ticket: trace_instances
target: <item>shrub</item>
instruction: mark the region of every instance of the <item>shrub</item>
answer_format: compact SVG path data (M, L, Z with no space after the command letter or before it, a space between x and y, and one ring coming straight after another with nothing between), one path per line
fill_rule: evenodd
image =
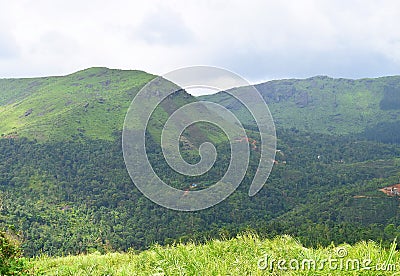
M22 251L20 247L20 243L16 235L5 232L0 231L0 275L18 275L25 274L25 262L22 256Z

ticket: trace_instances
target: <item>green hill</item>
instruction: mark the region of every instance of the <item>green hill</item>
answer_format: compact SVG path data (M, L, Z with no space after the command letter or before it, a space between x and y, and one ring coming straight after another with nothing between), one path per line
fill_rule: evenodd
M67 76L26 79L0 79L0 135L4 138L24 137L41 141L58 141L79 139L83 137L113 141L122 130L124 121L129 105L139 90L156 76L140 71L128 71L103 68L90 68ZM148 130L155 140L159 142L162 127L169 115L179 107L197 100L183 90L179 90L167 98L155 111L150 121ZM210 131L216 129L210 126L203 125L193 127L184 133L190 144L198 145L199 136L208 141L220 142L225 140L221 133Z
M139 71L112 70L105 68L90 68L67 76L26 79L0 79L0 135L7 137L21 136L42 140L64 140L82 136L110 140L114 139L113 133L122 129L123 120L130 102L139 90L155 76ZM307 79L293 79L272 81L256 85L268 104L276 124L278 128L294 128L307 131L331 134L362 134L377 138L374 132L392 131L394 136L400 128L400 80L398 76L358 80L338 79L320 76ZM204 96L199 98L222 104L238 115L245 124L253 125L252 119L240 104L223 91L214 95ZM187 94L190 99L182 101L183 97L179 97L180 104L196 100Z
M379 127L381 131L400 130L400 76L353 80L349 79L334 79L322 76L318 76L307 79L297 79L277 80L255 85L268 104L277 128L293 128L306 131L338 135L357 134L369 133ZM254 124L249 115L239 103L226 93L222 92L216 94L202 97L200 99L209 100L224 105L236 114L246 123L250 125ZM233 88L231 92L235 93Z
M147 82L151 80L154 76L141 71L134 71L112 70L105 68L90 68L67 76L29 79L0 79L0 118L1 122L0 129L1 136L15 136L41 140L66 140L83 135L90 138L112 140L114 132L122 130L123 120L130 103L135 95Z

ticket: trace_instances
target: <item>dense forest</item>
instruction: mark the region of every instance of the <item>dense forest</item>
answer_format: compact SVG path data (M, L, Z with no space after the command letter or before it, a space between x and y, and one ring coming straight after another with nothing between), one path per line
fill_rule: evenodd
M169 210L155 204L143 196L131 181L126 171L122 156L119 133L115 133L115 141L81 139L74 141L44 143L23 139L0 139L1 160L0 164L1 206L0 220L2 227L13 229L22 236L24 253L29 256L44 253L52 255L75 254L80 252L125 250L129 249L142 250L154 243L169 244L178 241L194 240L200 242L212 237L233 236L244 230L252 229L267 237L285 233L294 235L307 245L315 246L332 242L355 242L362 239L373 239L388 244L400 233L399 214L399 199L382 194L378 189L399 182L400 147L395 144L385 144L347 136L339 137L305 132L294 129L286 130L278 130L278 149L275 166L265 187L255 197L248 197L247 192L259 153L254 149L248 173L237 191L225 201L207 210L185 213ZM149 141L149 158L165 181L182 189L190 189L190 183L198 183L197 190L209 185L225 171L230 148L223 144L218 146L219 159L208 175L191 178L169 171L157 143ZM185 156L194 161L196 156ZM258 137L254 133L249 132L249 136Z

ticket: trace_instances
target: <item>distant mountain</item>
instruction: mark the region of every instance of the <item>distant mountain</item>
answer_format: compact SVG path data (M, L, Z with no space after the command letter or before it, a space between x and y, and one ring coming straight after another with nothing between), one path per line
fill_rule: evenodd
M105 68L90 68L66 76L25 79L0 79L0 135L4 137L22 136L42 140L61 140L78 138L83 136L96 139L112 140L116 131L121 131L127 108L138 91L155 76L141 71L114 70ZM306 79L292 79L271 81L255 85L268 104L277 128L289 128L327 134L359 134L378 139L377 133L387 132L400 133L400 76L356 80L344 79L333 79L322 75ZM224 105L233 112L248 126L254 126L254 122L243 106L225 92L204 96L199 98ZM196 101L196 99L184 91L180 91L181 95L172 100L175 104L168 103L163 106L169 113L185 103Z
M291 79L271 81L255 85L268 104L277 128L288 128L328 134L362 134L372 136L376 135L375 130L392 132L400 134L400 76L396 76L368 79L353 80L349 79L335 79L324 76L318 76L306 79ZM215 102L227 107L247 124L254 125L254 123L241 105L225 92L221 92L213 95L202 96L201 99ZM235 93L235 88L231 92Z

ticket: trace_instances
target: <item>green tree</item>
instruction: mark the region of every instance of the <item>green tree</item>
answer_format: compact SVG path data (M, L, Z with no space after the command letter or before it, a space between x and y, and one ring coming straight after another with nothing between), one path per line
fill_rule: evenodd
M26 269L25 265L24 258L22 258L22 251L20 248L20 243L15 235L0 231L0 275L21 275L26 274Z

